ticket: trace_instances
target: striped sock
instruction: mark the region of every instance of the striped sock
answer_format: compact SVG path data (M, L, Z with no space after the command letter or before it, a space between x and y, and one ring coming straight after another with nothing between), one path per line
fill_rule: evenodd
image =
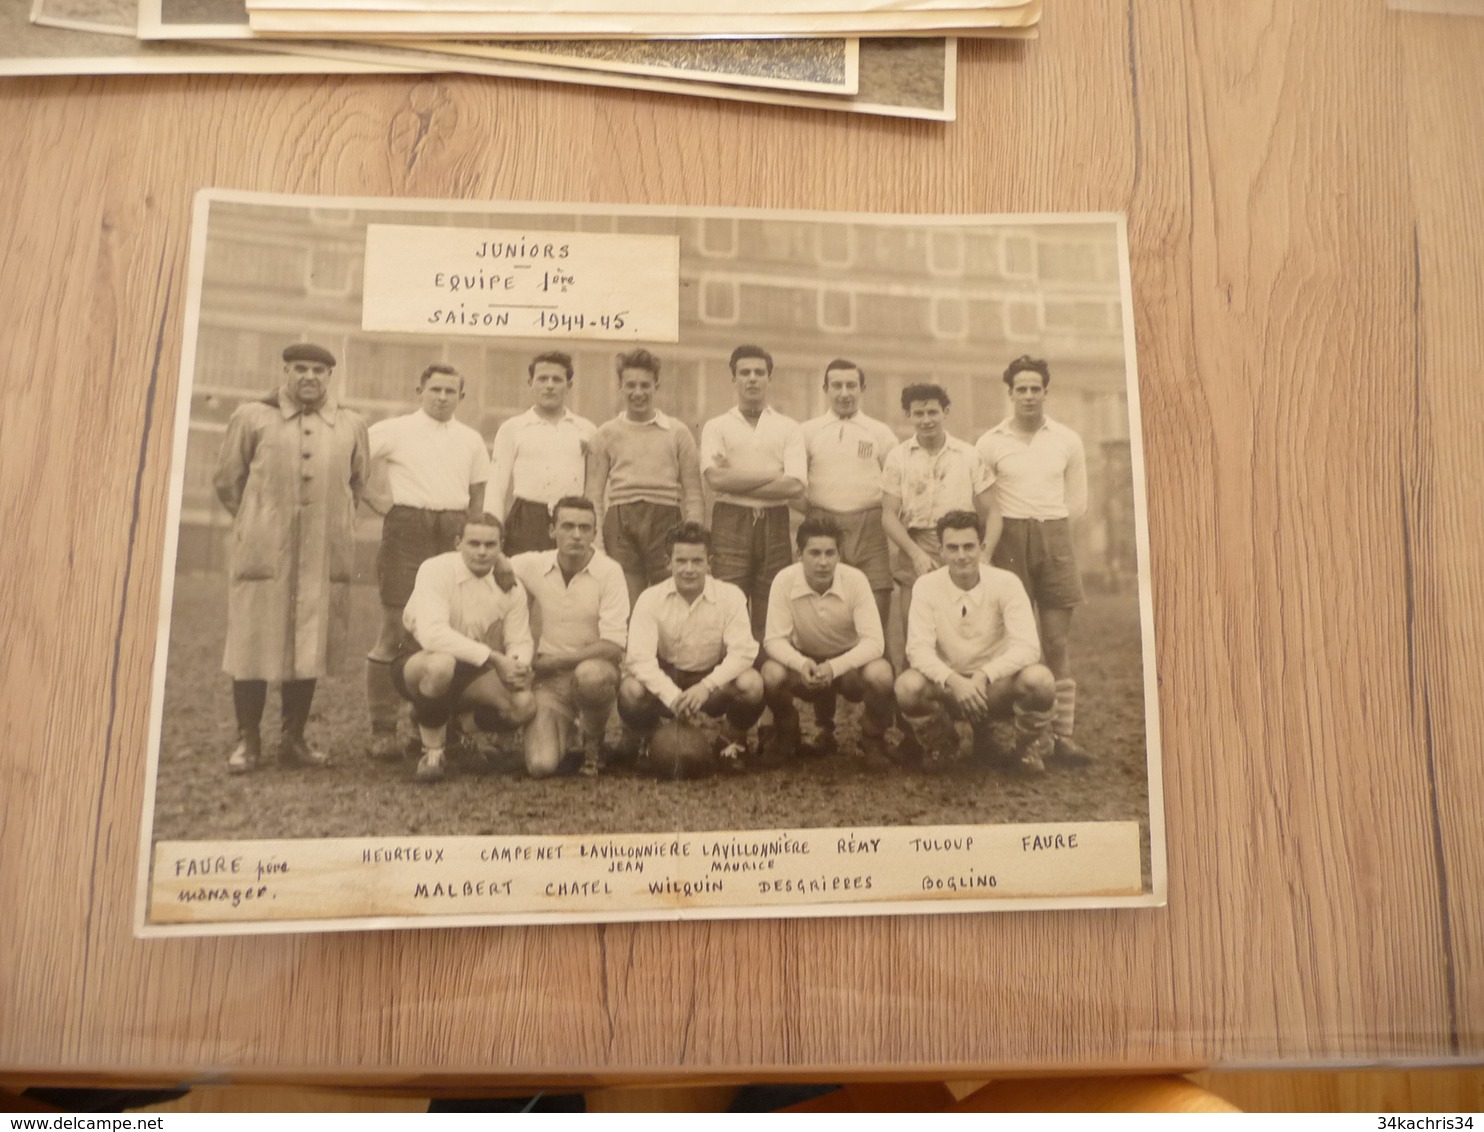
M1018 735L1027 738L1032 738L1055 731L1056 722L1056 709L1041 711L1024 708L1017 704L1014 708L1015 727Z
M1069 738L1073 735L1077 685L1075 680L1068 678L1057 680L1055 687L1056 695L1054 707L1053 730L1056 735Z

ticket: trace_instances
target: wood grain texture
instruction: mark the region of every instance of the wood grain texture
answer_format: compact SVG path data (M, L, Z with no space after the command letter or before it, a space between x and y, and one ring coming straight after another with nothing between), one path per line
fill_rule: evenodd
M878 1074L971 1078L990 1070L1484 1056L1484 934L1478 631L1479 361L1484 28L1356 0L1060 2L1034 44L965 44L958 124L946 126L457 77L7 79L0 97L0 294L6 362L0 416L0 605L8 648L0 658L0 908L0 1067L70 1073L283 1075L326 1081L822 1079ZM201 185L298 192L899 211L1126 210L1129 214L1150 507L1170 869L1170 907L1152 911L415 932L139 942L130 933L191 195Z
M1411 651L1413 711L1421 718L1433 808L1435 863L1440 879L1445 976L1453 993L1450 1048L1462 1052L1476 1045L1484 994L1484 808L1484 759L1480 758L1479 737L1484 730L1484 703L1479 698L1480 638L1476 613L1484 599L1479 570L1484 539L1477 517L1484 472L1475 438L1484 403L1480 380L1484 349L1484 216L1466 201L1477 198L1484 181L1484 158L1477 143L1484 120L1484 24L1474 20L1417 15L1409 20L1404 45L1411 184L1414 201L1414 337L1412 426L1403 451L1408 473L1404 500L1414 647Z
M1185 921L1190 952L1185 971L1225 970L1223 994L1207 1007L1212 1032L1243 1035L1227 1052L1233 1060L1365 1054L1386 1031L1407 1047L1410 1016L1447 1013L1446 983L1416 956L1440 954L1436 876L1429 856L1428 785L1407 693L1404 552L1397 518L1397 469L1376 454L1395 451L1406 412L1409 300L1402 108L1376 75L1398 74L1396 33L1384 11L1359 7L1266 5L1191 9L1186 20L1192 256L1189 293L1197 403L1177 427L1195 432L1195 453L1168 469L1181 481L1168 492L1151 479L1153 530L1180 530L1179 505L1210 533L1174 541L1178 560L1155 565L1207 581L1197 592L1176 594L1163 626L1190 622L1202 629L1165 635L1163 696L1190 715L1188 762L1172 758L1171 785L1194 791L1170 806L1171 814L1198 814L1202 848L1181 872L1186 898L1209 903L1222 928ZM1145 436L1169 433L1152 416Z
M1461 1113L1478 1112L1484 1105L1484 1070L1476 1069L1255 1072L1210 1072L1193 1075L1196 1083L1247 1112Z

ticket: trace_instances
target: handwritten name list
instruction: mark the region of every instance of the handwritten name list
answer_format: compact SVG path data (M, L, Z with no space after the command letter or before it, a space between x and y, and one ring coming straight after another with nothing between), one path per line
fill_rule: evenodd
M786 909L814 905L965 901L989 906L1009 900L1137 897L1142 891L1137 822L957 827L901 827L658 834L450 837L156 843L148 922L160 924L378 917L474 916L522 918L556 913L601 920L685 910Z

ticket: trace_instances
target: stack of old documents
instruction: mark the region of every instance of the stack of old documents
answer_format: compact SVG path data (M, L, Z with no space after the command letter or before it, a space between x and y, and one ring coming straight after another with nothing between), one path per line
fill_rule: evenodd
M715 0L704 7L685 0L572 0L557 11L551 0L0 0L0 74L159 72L453 72L647 90L938 120L954 118L958 35L1029 38L1039 22L1041 0Z
M268 34L355 36L570 36L639 37L947 34L953 32L991 34L1033 26L1039 18L1040 0L712 0L702 7L685 0L565 0L558 12L550 0L247 0L251 29Z

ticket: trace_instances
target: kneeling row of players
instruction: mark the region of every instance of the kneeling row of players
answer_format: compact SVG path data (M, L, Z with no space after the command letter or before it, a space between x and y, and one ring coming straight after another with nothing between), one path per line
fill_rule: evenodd
M983 522L973 511L949 512L937 525L945 566L918 579L910 594L906 670L898 676L887 658L879 606L864 573L840 561L841 530L830 518L806 518L796 533L799 557L772 584L760 664L744 592L711 576L711 535L699 522L681 523L666 535L670 577L642 592L630 611L623 570L594 548L596 514L589 500L570 496L552 510L554 549L504 557L500 521L489 513L466 520L455 550L422 562L402 619L408 639L391 666L392 683L413 708L422 745L415 778L431 783L446 774L449 719L467 712L484 731L521 730L525 769L534 778L558 773L572 738L581 741L583 775L597 775L605 764L602 737L615 706L624 725L624 746L610 756L627 766L644 760L647 741L663 720L720 719L715 756L723 770L787 763L803 749L797 700L810 701L821 732L813 753L834 753L833 719L837 696L864 705L858 757L874 767L890 764L886 732L900 719L896 762L932 769L957 754L955 719L965 719L1007 765L1037 773L1057 750L1055 678L1042 663L1034 610L1018 577L984 563ZM767 707L775 723L761 750L749 751L749 735ZM252 769L253 757L229 762L231 771Z

